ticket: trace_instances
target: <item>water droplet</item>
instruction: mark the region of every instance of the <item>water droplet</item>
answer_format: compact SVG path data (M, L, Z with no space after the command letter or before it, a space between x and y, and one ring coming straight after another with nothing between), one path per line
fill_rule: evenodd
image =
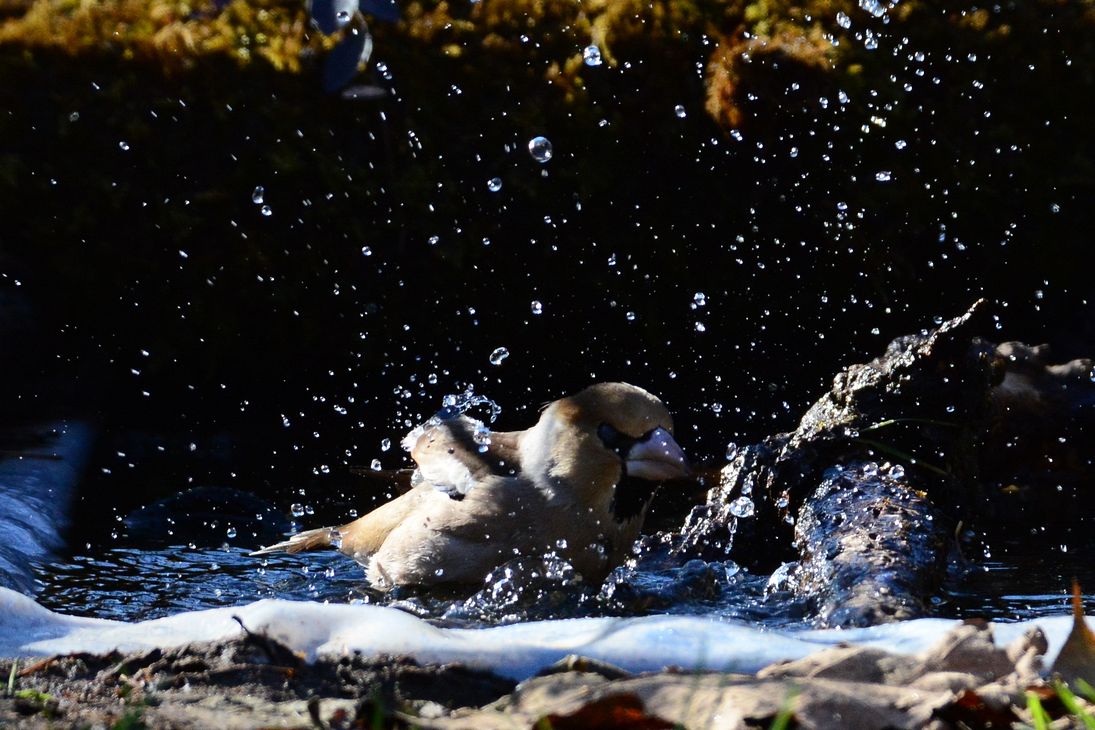
M559 538L555 544L556 548L561 549L565 549L569 546L565 538Z
M699 307L704 307L706 304L706 295L701 292L696 292L693 297L693 306L698 308Z
M881 17L885 15L888 9L885 5L877 0L859 0L858 4L860 8L866 11L875 17Z
M747 518L752 516L755 512L755 506L752 500L746 497L739 497L732 502L729 506L731 514L739 518Z
M630 311L626 312L625 316L628 321L633 321L636 319L636 315L634 311Z
M490 353L489 359L490 363L496 366L501 365L504 360L509 357L510 354L507 348L503 347L499 347Z
M733 442L729 442L726 448L725 457L727 461L731 461L736 458L739 451L739 448L737 444Z
M233 527L229 527L226 531L226 535L229 539L237 537L237 530Z
M695 331L701 333L706 331L705 325L701 322L695 322Z
M876 172L875 177L876 181L883 182L889 182L892 178L892 172L887 170L884 170Z
M878 474L879 469L877 463L873 462L869 462L863 465L862 471L865 476L872 477Z
M848 30L851 26L851 20L848 15L841 11L837 13L836 18L837 24L841 27Z
M537 300L533 300L531 303L531 311L533 315L538 315L542 314L543 306L541 302Z
M583 61L587 66L594 67L602 65L603 61L603 56L601 51L597 45L591 44L583 49Z
M272 215L272 208L268 205L263 205L260 210L262 215L268 217Z
M260 205L264 203L264 186L256 186L253 191L252 196L252 202L257 205Z
M685 108L682 104L677 104L674 109L675 115L679 118L684 118L688 115Z
M383 438L380 444L382 452L387 452L391 446L391 441L387 438Z
M361 251L362 255L367 256L371 256L373 252L369 246L362 246Z
M304 515L304 506L299 503L293 503L290 508L290 512L293 517L299 517Z
M903 466L899 464L894 464L889 470L888 474L890 478L897 480L901 480L905 474L905 470Z
M488 180L487 185L489 192L499 192L502 188L503 184L500 177L493 177Z
M528 146L529 153L537 162L544 163L548 162L553 156L553 147L551 142L546 138L542 136L536 136L529 141Z
M370 465L371 470L375 471L379 471L382 469L382 465L379 459L374 458Z
M127 142L123 140L118 143L119 149L123 151L128 151L130 150L130 146Z
M428 240L429 245L433 246L438 244L440 239L438 235L431 235Z

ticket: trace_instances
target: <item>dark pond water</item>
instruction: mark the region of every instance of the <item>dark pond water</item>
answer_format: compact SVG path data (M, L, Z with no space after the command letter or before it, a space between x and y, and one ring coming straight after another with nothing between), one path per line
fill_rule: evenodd
M333 602L364 602L394 605L417 614L451 624L479 625L526 620L609 614L680 613L714 615L770 627L808 627L807 608L780 591L768 592L769 575L752 575L731 562L666 571L620 571L617 578L628 586L626 599L606 588L596 591L529 581L523 593L510 586L499 590L486 589L471 598L421 595L382 596L368 587L359 566L337 553L252 558L241 547L199 548L180 545L157 549L117 548L93 551L37 567L41 604L64 613L127 620L155 618L186 610L238 605L263 598ZM1035 556L1017 542L1002 546L1008 554L1006 559L989 558L955 571L933 603L933 615L1011 621L1046 615L1058 615L1067 610L1071 577L1079 577L1084 585L1095 585L1095 569L1080 555Z

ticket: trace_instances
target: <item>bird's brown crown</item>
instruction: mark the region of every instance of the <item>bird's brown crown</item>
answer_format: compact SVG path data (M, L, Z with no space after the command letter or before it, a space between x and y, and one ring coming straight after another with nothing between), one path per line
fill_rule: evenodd
M634 438L638 438L656 428L663 428L672 433L673 427L672 417L663 403L655 396L642 388L622 382L597 383L570 397L564 399L557 404L560 414L577 424L584 426L593 431L602 423L607 423L620 432Z

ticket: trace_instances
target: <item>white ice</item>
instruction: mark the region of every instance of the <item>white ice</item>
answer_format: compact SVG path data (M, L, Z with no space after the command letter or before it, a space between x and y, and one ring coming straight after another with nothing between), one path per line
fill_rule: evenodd
M635 673L672 667L752 673L777 660L799 658L840 643L871 645L907 655L926 650L959 622L955 620L925 619L855 630L790 631L765 630L717 619L685 616L653 616L633 618L589 618L534 622L482 629L440 629L397 609L366 605L337 605L267 599L243 606L182 613L165 618L133 623L67 616L51 612L20 593L0 587L0 657L137 650L234 637L243 633L236 616L249 631L273 637L311 659L357 652L367 655L408 655L423 663L456 662L522 680L568 655L576 654L608 662ZM1033 625L1041 626L1051 643L1046 662L1052 661L1068 634L1072 618L1061 616L993 626L997 643L1007 644Z

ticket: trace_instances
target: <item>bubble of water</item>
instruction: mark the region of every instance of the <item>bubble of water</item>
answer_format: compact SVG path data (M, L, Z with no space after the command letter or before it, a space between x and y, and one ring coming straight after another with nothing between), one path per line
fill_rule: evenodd
M387 438L383 438L380 444L382 452L387 452L391 446L391 441Z
M876 181L883 182L889 182L892 178L892 172L887 170L884 170L876 172L875 177Z
M253 191L251 197L253 204L260 205L264 203L264 195L265 191L263 186L256 186Z
M362 255L367 257L372 255L373 252L369 246L362 246L361 251Z
M583 49L583 60L586 66L594 67L602 65L603 61L603 56L601 51L598 46L594 44L591 44Z
M492 365L497 366L501 365L504 360L509 357L510 354L507 348L503 347L499 347L492 351L489 357L489 361Z
M628 321L634 321L636 318L636 313L632 311L627 311L629 312L626 312L625 316Z
M747 518L752 516L755 512L755 506L752 500L746 497L739 497L729 504L729 508L732 515L739 518Z
M888 475L895 480L899 480L903 478L905 474L905 470L903 466L899 464L894 464L889 470Z
M304 515L304 506L299 503L293 503L290 508L290 512L293 517L299 517Z
M682 104L677 104L674 108L675 115L679 118L684 118L688 115L685 108Z
M473 440L478 446L479 453L485 453L491 443L491 433L490 429L480 422L477 422L473 433Z
M533 300L531 303L531 311L533 315L540 315L543 310L543 306L541 302L537 300Z
M546 137L540 136L536 136L529 141L528 148L530 155L539 163L546 163L553 158L553 148L552 144Z
M237 537L237 530L233 527L229 527L226 531L226 536L231 539Z
M706 306L706 295L702 292L696 292L693 297L693 306L697 308Z
M859 0L858 4L860 8L866 11L875 17L882 17L887 13L888 7L877 0Z
M739 446L733 442L729 442L726 447L725 457L727 461L731 461L737 457L739 450Z
M382 465L379 459L374 458L370 464L370 468L374 471L379 471L382 469Z
M879 468L876 462L869 462L863 465L862 471L865 476L872 477L878 474Z
M263 205L260 210L262 215L268 217L272 215L272 208L268 205Z
M500 177L493 177L488 180L487 185L489 192L499 192L502 188L503 184Z
M130 147L130 146L127 142L123 140L118 143L119 149L123 151L129 151Z
M846 14L841 11L837 13L836 18L837 24L841 27L845 29L849 29L852 23L850 17Z
M706 331L705 325L701 322L695 322L695 331L701 333Z

